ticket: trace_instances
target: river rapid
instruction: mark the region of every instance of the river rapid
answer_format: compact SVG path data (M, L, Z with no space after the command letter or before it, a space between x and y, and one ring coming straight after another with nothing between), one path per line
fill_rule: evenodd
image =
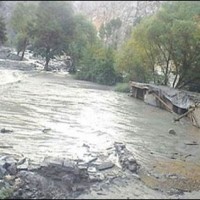
M187 119L183 119L179 122L174 123L172 114L164 110L148 105L141 101L133 98L126 94L115 92L112 87L104 86L89 82L74 80L67 72L47 72L36 70L20 70L7 67L0 67L0 127L14 131L8 134L0 133L0 153L11 154L30 158L32 162L39 163L47 156L63 158L78 159L85 159L89 154L101 153L105 153L107 149L113 146L114 142L123 142L126 146L133 154L137 160L153 177L147 175L141 174L142 183L137 183L138 193L133 191L133 183L125 184L123 191L108 192L107 198L124 198L129 196L131 198L166 198L168 197L148 188L168 187L170 188L178 184L174 178L172 182L166 175L176 175L182 177L190 181L178 187L186 191L184 198L194 197L198 197L199 193L188 193L186 192L200 189L200 149L198 145L186 145L194 141L200 144L200 130L192 126ZM170 129L175 130L176 134L174 135L169 134ZM91 195L84 198L99 198ZM161 177L162 181L157 181L156 176Z

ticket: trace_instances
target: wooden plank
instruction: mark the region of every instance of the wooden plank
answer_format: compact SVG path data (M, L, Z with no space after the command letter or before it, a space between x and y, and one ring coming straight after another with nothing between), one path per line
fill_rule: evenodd
M151 93L165 106L168 110L169 111L172 113L176 114L163 100L157 95L155 93Z
M174 121L178 121L182 118L195 110L195 108L192 108L190 109L185 113L177 118L174 119Z

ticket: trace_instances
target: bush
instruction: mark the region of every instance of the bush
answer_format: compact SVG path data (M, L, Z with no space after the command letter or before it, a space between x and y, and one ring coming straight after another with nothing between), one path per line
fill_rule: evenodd
M95 47L94 49L90 49L85 56L82 62L82 66L83 65L77 73L76 76L77 79L86 80L106 85L113 85L115 84L118 77L114 69L114 60L113 53L111 49L101 48Z
M118 92L129 93L130 91L130 87L129 83L117 83L117 84L114 89L114 90Z

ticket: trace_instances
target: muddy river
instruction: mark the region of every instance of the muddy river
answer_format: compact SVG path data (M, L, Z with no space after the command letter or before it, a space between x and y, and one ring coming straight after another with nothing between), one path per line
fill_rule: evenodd
M200 197L200 192L195 192L200 190L200 129L193 127L185 118L179 122L173 123L173 114L155 107L150 106L139 100L132 98L126 94L115 92L112 87L98 85L90 82L74 80L69 74L37 71L23 71L21 70L0 68L0 128L14 130L9 134L0 134L0 153L5 153L18 155L22 155L29 158L36 163L40 162L47 156L65 158L80 159L86 157L89 153L104 152L116 142L123 142L126 146L134 155L137 160L148 172L140 175L142 182L133 182L124 183L123 189L114 190L107 193L106 198L167 198L168 196L161 193L155 189L160 187L165 188L170 188L175 187L187 191L182 197L188 198L193 197ZM90 196L82 196L88 198L104 198L104 196L100 195L90 194ZM169 134L169 129L175 130L175 135ZM188 145L195 141L197 145Z

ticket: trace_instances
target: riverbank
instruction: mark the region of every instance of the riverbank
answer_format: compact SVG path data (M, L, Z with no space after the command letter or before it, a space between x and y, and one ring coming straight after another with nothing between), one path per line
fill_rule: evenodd
M180 177L180 172L176 171L178 174L169 174L165 172L162 176L151 174L142 166L138 162L130 151L126 147L123 143L116 142L113 146L107 149L107 155L100 154L99 152L85 160L77 159L79 160L62 159L50 157L46 157L41 163L36 165L29 159L25 157L19 157L8 155L0 155L0 177L1 181L0 196L1 199L44 199L42 198L56 199L115 199L119 198L124 199L174 199L182 199L199 198L200 192L190 191L194 185L198 190L198 183L193 179L193 185L187 177ZM180 188L180 184L185 185L185 188ZM195 170L191 172L197 175ZM84 145L88 148L90 146Z

